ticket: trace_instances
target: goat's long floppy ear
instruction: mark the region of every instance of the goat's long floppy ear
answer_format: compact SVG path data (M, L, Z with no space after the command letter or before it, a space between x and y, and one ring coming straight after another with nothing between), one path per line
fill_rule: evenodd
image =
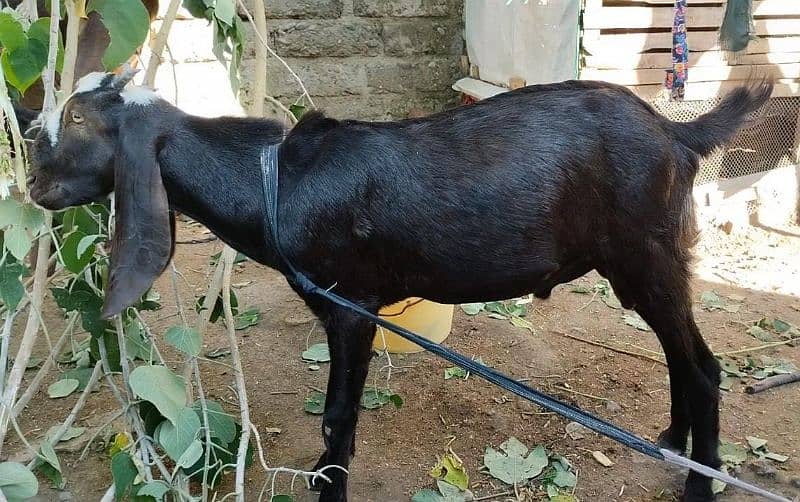
M107 318L119 313L129 306L137 302L168 265L173 249L173 219L157 161L156 140L152 133L145 132L143 125L120 129L120 137L115 163L115 207L116 217L115 232L112 244L108 286L102 316ZM151 140L141 141L149 136Z

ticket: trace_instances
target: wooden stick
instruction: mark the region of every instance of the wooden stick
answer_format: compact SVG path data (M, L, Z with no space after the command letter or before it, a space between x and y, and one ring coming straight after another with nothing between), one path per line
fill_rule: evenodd
M551 331L561 336L595 346L603 348L619 353L655 362L666 366L665 362L653 357L646 355L611 346L603 343L585 339L577 336L555 330Z
M749 394L755 394L769 389L775 387L791 383L800 381L800 372L793 372L795 373L777 375L769 377L765 379L749 385L745 386L745 392Z
M155 84L157 70L162 62L162 56L173 22L177 16L177 12L181 5L181 0L172 0L169 4L166 14L162 20L162 24L151 46L151 52L144 79L144 85L152 88Z
M245 498L244 489L245 460L251 431L251 426L244 373L241 360L230 301L231 283L231 277L237 250L226 246L219 261L224 264L222 285L223 303L227 332L230 344L232 360L235 367L235 377L240 410L242 431L238 448L235 479L235 495L237 502L244 502Z

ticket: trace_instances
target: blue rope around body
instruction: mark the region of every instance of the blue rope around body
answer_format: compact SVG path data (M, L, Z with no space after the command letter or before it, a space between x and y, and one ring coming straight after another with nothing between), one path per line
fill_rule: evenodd
M318 295L369 320L377 325L390 330L430 352L506 390L628 447L653 458L686 468L778 502L791 502L790 500L739 480L723 472L693 461L659 446L579 408L562 402L509 377L489 367L386 320L355 303L315 284L292 264L283 253L279 243L278 220L278 153L280 144L272 144L261 150L261 164L264 198L268 220L265 224L265 229L272 238L277 251L290 273L289 279L306 294Z

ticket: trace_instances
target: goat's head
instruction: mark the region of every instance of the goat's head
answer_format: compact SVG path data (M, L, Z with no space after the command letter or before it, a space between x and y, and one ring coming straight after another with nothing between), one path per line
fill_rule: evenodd
M144 92L142 88L125 88L135 72L126 68L120 75L101 73L89 74L78 82L75 93L53 112L39 121L39 129L31 149L31 169L28 181L32 199L45 208L55 210L102 200L113 191L115 195L116 223L112 246L108 288L103 313L105 318L118 313L136 301L146 291L168 263L172 253L172 224L166 192L163 185L157 160L159 132L148 117L158 113L157 99L152 91Z

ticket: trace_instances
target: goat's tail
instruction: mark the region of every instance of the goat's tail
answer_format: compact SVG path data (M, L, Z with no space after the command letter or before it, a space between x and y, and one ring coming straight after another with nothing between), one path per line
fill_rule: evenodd
M679 142L701 156L705 156L709 154L715 149L730 141L742 126L748 113L755 111L766 103L773 91L774 83L772 79L765 78L760 80L752 81L729 92L714 109L691 122L685 123L670 122L670 128Z

